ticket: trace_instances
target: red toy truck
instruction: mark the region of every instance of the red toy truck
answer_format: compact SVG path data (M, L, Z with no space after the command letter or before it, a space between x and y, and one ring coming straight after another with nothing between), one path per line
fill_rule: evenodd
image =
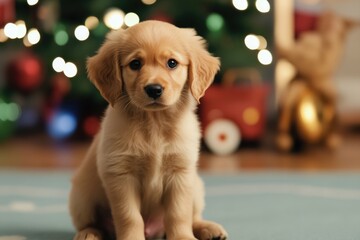
M205 95L202 99L200 107L200 119L202 123L203 131L203 135L205 143L210 150L217 154L230 154L237 150L240 143L244 140L254 141L259 140L264 134L266 122L266 102L269 90L268 86L263 84L252 84L250 85L243 85L221 86L213 85L207 90Z

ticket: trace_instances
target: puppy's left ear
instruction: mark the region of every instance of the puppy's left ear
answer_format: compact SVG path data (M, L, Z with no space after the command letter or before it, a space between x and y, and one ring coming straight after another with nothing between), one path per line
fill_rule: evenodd
M205 90L210 86L213 81L215 74L219 71L220 67L220 62L218 58L213 56L207 51L206 47L206 43L204 39L196 34L196 31L192 29L183 29L186 33L189 38L187 42L188 48L188 52L190 61L189 70L189 81L191 92L195 99L199 102L200 98L205 94Z

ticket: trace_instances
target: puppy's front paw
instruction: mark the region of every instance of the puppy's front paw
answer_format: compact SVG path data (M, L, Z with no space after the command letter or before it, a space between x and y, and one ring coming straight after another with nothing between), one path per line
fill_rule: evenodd
M195 237L199 239L200 240L223 240L227 239L228 234L222 226L216 223L207 221L200 221L202 222L194 223L193 229Z
M102 240L102 236L100 232L97 230L92 228L89 228L82 230L77 233L74 237L73 240Z

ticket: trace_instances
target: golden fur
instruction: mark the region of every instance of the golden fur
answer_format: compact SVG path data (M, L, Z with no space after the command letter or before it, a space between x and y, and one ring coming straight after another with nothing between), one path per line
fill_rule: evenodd
M219 60L208 53L205 48L205 41L191 29L181 29L167 23L155 21L145 21L125 30L111 32L97 54L88 60L88 76L110 104L105 114L100 132L95 138L83 162L74 177L70 197L70 211L73 222L78 232L74 239L102 239L111 234L111 228L115 229L116 240L135 240L152 239L166 235L167 239L173 240L178 239L225 239L227 234L221 226L215 223L202 220L201 214L204 207L204 192L203 185L197 173L200 133L198 121L194 112L198 101L212 81L220 65ZM149 97L144 88L150 84L160 84L163 88L162 96L155 99ZM141 68L137 70L130 68L133 59L141 61ZM178 64L174 69L167 66L168 59L175 59ZM113 222L104 220L107 212L112 215Z

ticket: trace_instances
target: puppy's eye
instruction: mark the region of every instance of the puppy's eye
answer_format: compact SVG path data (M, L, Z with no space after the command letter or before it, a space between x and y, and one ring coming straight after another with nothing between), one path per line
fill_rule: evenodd
M167 63L167 65L170 69L174 69L178 64L178 62L174 59L169 59Z
M140 70L142 66L142 64L140 60L136 59L134 60L132 60L129 64L130 69L134 70L135 71Z

